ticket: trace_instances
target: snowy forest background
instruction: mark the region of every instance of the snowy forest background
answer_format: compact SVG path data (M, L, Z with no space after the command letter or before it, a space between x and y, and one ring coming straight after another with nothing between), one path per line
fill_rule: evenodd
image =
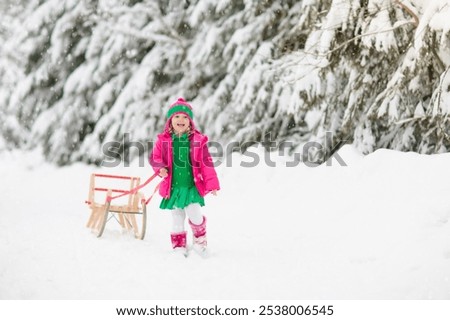
M450 0L300 0L296 1L214 0L167 1L147 0L0 0L0 150L40 148L49 161L62 165L78 161L98 163L103 158L102 145L109 141L122 141L124 134L129 132L131 140L145 142L154 139L163 126L168 104L181 95L193 103L196 123L213 140L222 142L237 141L291 141L297 146L311 140L324 142L327 132L332 132L332 142L318 160L323 162L342 141L351 142L365 154L383 148L424 153L442 153L450 150L449 114L450 108Z

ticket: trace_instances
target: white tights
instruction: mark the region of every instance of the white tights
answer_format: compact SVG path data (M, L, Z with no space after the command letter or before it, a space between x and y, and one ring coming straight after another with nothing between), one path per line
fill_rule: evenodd
M197 203L193 203L182 209L177 209L171 210L172 214L173 222L172 232L177 233L185 231L185 219L187 214L189 220L195 225L199 225L203 223L203 216L201 213L201 206Z

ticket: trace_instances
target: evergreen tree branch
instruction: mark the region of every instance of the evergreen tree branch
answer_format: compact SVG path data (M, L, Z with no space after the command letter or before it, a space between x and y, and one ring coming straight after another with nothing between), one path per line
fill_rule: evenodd
M442 74L440 82L439 87L436 98L436 102L437 104L435 109L437 114L439 114L441 109L441 104L442 98L441 100L442 91L442 87L445 79L450 68L450 65Z
M387 29L378 31L370 32L364 34L358 35L346 41L345 41L338 46L326 52L322 53L316 52L304 51L305 54L307 54L319 57L325 57L332 53L333 53L341 49L350 43L354 41L362 38L368 36L376 34L384 33L393 31L405 25L411 24L416 22L410 21L404 21L401 23L397 23L394 27Z
M415 28L416 27L417 27L419 23L419 19L417 15L406 5L399 0L394 0L396 3L410 15L413 17L414 21Z
M167 34L161 34L150 35L140 30L132 30L134 29L123 30L123 28L117 28L115 22L113 27L109 29L127 35L132 36L138 39L146 40L159 41L174 41L178 43L181 47L185 48L182 38L174 28L166 23L166 22L163 18L163 13L159 5L155 3L150 4L142 5L138 4L132 7L127 7L117 8L113 10L111 9L105 9L101 12L104 17L110 16L111 17L119 17L122 15L127 14L131 15L139 13L144 13L148 15L153 21L157 21L161 24L162 28Z
M179 42L179 39L174 39L174 38L164 34L147 33L143 31L130 28L124 28L123 26L119 27L110 25L109 29L115 33L117 33L136 38L137 39L150 41L157 42Z
M443 62L439 56L435 48L435 33L433 33L432 43L429 47L437 63L438 67L438 72L440 73L444 72L445 68L445 66Z

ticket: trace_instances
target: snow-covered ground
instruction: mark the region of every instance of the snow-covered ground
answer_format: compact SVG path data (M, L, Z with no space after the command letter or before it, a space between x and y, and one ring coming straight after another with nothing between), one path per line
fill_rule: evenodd
M208 216L211 257L204 259L192 254L187 260L171 253L169 238L171 217L158 209L159 197L151 203L147 237L142 242L117 230L110 222L103 237L98 239L84 227L90 213L84 202L87 196L90 172L118 173L146 178L152 173L147 164L141 168L136 161L128 168L101 169L81 164L60 168L44 163L37 155L18 153L0 154L0 257L0 299L450 299L450 153L431 156L384 150L363 157L351 146L346 146L338 153L349 166L343 167L338 165L310 168L302 164L292 168L285 167L286 158L277 157L275 169L260 163L256 168L243 168L239 162L252 162L251 158L233 154L232 165L217 167L223 188L217 197L208 196L204 213ZM149 187L144 190L148 196L153 188Z

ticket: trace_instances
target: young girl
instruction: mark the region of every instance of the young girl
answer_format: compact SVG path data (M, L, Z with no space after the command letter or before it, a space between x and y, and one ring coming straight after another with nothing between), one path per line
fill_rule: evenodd
M163 178L159 191L163 198L160 205L161 209L171 210L173 224L171 236L172 246L175 251L181 251L186 257L187 253L186 243L185 218L188 215L188 221L193 233L193 241L194 249L202 254L206 252L207 243L206 236L206 217L201 214L201 207L205 205L204 196L210 192L214 195L220 189L219 182L206 144L209 139L194 127L192 107L182 97L170 105L167 115L167 121L163 133L159 134L149 158L150 163L154 170Z

